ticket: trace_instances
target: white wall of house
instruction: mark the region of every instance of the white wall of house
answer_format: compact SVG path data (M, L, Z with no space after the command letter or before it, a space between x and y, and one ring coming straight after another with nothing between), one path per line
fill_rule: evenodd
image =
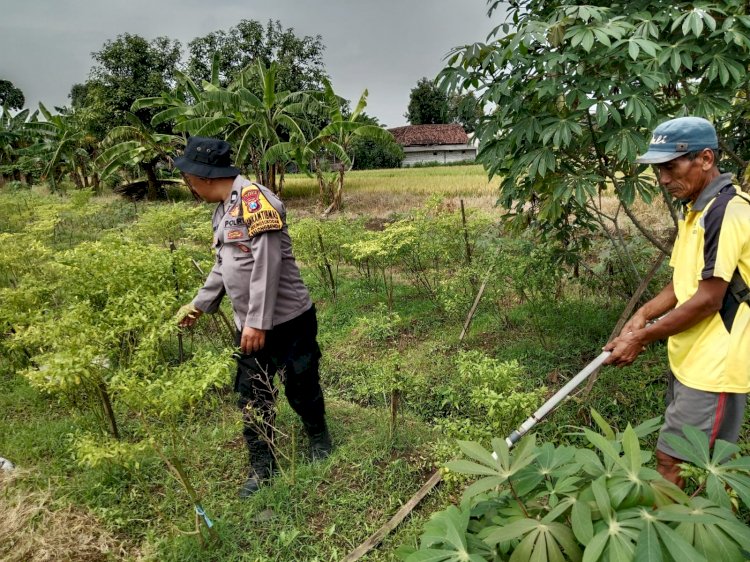
M405 146L404 149L405 156L402 162L402 167L412 166L417 163L437 162L442 164L470 160L475 160L477 150L474 146L459 144L457 145Z

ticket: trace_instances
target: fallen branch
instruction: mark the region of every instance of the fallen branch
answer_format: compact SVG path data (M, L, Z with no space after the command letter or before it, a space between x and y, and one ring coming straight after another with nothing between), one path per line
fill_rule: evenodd
M342 560L345 562L353 562L360 559L368 552L379 545L386 536L402 522L421 501L442 479L442 474L438 469L431 477L409 501L384 525L375 533Z

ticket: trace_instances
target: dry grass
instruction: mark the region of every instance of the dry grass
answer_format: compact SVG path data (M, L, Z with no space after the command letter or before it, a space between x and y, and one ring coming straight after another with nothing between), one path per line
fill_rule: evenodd
M133 553L128 552L123 543L102 527L95 517L81 508L69 506L57 506L48 492L28 492L20 484L28 474L18 469L12 472L0 472L0 560L7 562L37 562L60 561L93 562L134 558Z
M422 206L427 199L436 196L443 198L446 202L458 204L458 199L464 199L466 207L493 210L497 197L498 180L488 181L486 173L480 165L356 171L348 172L345 177L344 196L344 216L365 216L383 218L395 213L405 212ZM316 207L318 186L315 179L302 175L287 176L284 194L285 205L299 215L314 214L319 211Z

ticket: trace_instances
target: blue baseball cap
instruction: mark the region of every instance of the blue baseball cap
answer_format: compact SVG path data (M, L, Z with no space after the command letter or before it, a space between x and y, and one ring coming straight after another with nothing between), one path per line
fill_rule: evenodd
M637 163L648 164L659 164L667 162L691 152L708 148L718 149L718 141L715 129L709 121L703 118L695 117L680 117L661 123L655 129L647 152L635 160Z

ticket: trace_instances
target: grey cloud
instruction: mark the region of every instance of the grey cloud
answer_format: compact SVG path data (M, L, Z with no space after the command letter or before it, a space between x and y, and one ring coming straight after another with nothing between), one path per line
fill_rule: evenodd
M48 107L67 104L71 86L86 79L92 63L90 53L101 48L104 42L126 32L138 34L150 39L162 35L179 40L185 47L192 38L220 29L228 29L242 19L278 19L286 27L293 27L297 34L322 36L326 48L324 59L336 92L355 101L366 87L370 92L367 111L391 127L403 124L410 90L422 76L434 77L444 64L444 57L454 46L484 40L487 34L498 22L497 15L491 20L486 17L486 6L483 0L454 1L448 0L328 0L315 2L283 0L99 0L0 0L0 76L13 82L25 92L28 107L43 101Z

